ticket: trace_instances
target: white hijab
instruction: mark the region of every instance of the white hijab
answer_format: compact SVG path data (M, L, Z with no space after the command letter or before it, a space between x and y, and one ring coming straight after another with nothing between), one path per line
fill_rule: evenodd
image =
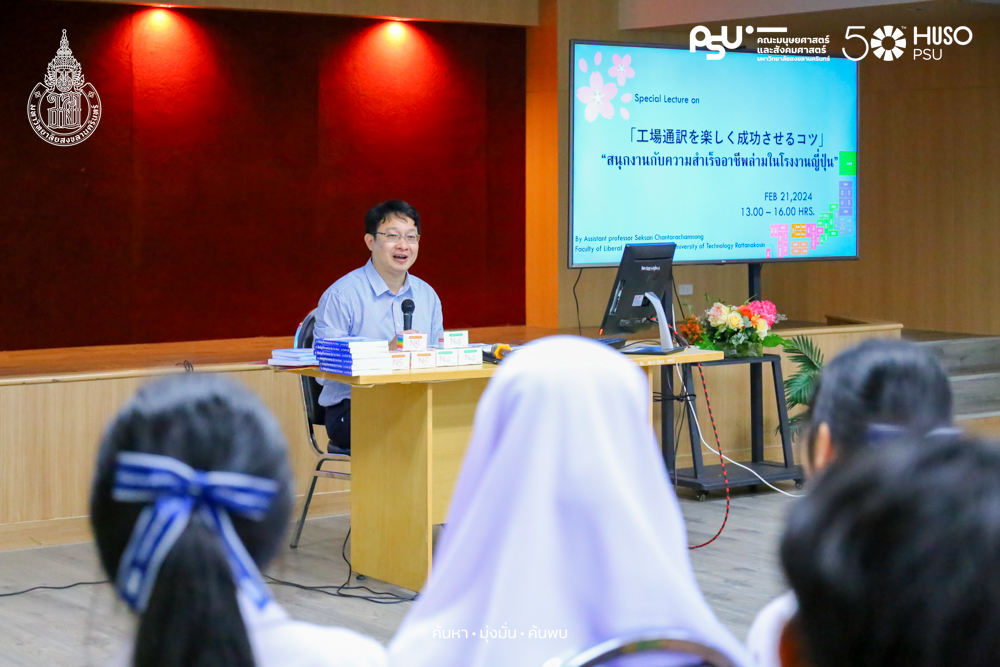
M540 667L546 660L639 630L676 629L724 652L738 665L752 665L743 647L716 619L699 590L689 561L685 526L649 421L649 386L638 367L604 345L569 336L547 338L519 350L498 369L479 402L471 441L458 479L432 574L390 646L390 664L411 667Z

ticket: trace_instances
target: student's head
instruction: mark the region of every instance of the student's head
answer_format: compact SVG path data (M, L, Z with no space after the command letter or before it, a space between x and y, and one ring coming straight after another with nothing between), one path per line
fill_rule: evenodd
M372 254L372 260L375 267L379 272L399 275L407 272L417 258L419 248L420 226L420 217L416 209L407 203L399 200L388 200L371 208L365 215L365 242Z
M814 468L822 468L835 457L844 455L864 446L869 441L873 428L888 426L919 434L950 425L952 420L952 396L947 376L932 354L917 345L899 340L871 339L840 353L824 367L810 406L810 431L808 441L808 460Z
M112 581L116 581L120 565L140 515L152 502L128 502L114 489L122 483L116 479L125 452L157 455L169 464L174 460L200 472L222 471L256 477L275 491L267 509L257 521L229 512L235 532L253 561L262 568L276 553L287 526L292 504L292 478L287 456L287 444L275 419L254 395L244 387L218 377L186 373L145 385L112 421L101 444L91 498L91 521L102 566ZM254 665L252 653L237 601L237 588L222 538L196 505L188 523L163 560L140 618L135 645L134 665L171 667Z
M792 508L781 544L781 562L799 603L798 615L786 629L781 642L783 667L984 667L997 664L1000 653L1000 465L1000 445L954 436L928 438L926 442L899 441L868 449L832 465L816 488Z

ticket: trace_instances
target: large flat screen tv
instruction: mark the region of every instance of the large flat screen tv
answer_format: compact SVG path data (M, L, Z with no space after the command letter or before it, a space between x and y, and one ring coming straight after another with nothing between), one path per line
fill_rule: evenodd
M857 211L858 63L842 58L768 58L755 53L727 52L721 60L707 60L705 51L634 44L572 41L569 267L618 266L625 244L676 242L675 263L737 263L807 260L853 259L858 257Z

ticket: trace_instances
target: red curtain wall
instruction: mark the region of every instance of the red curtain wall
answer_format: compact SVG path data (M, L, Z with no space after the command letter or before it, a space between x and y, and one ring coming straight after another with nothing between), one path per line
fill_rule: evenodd
M0 30L0 261L0 350L291 334L330 283L366 261L362 215L373 204L392 197L409 201L421 213L423 238L414 274L432 283L443 301L446 328L524 323L524 193L525 37L523 29L436 23L393 24L372 20L230 11L138 8L133 6L58 2L26 2L5 8ZM77 147L53 147L34 135L26 116L27 97L55 54L64 27L75 57L100 94L105 113L95 134Z

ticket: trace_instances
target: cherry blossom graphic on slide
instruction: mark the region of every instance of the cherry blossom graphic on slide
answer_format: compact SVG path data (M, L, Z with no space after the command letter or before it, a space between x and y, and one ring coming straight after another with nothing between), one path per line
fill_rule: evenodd
M600 115L608 119L613 118L615 111L610 101L617 95L618 87L613 83L604 83L603 78L599 72L593 72L590 77L590 87L585 86L579 87L576 94L578 99L587 105L585 112L585 117L589 122L593 122Z
M621 96L620 101L623 105L631 101L632 99L632 93L626 93ZM620 106L619 110L622 118L627 120L630 116L628 109L623 106Z
M635 77L635 73L631 65L631 56L627 54L622 58L617 54L613 54L612 58L613 62L613 66L608 71L608 75L613 78L617 78L618 86L624 86L627 79Z

